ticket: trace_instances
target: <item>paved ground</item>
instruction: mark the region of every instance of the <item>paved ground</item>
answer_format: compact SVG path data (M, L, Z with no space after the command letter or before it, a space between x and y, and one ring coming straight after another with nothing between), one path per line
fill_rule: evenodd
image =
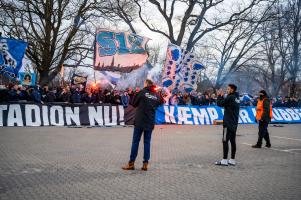
M132 128L59 128L55 127L17 128L0 128L0 199L26 199L31 200L56 199L81 199L85 200L108 199L173 199L215 199L265 199L301 199L301 125L288 125L270 128L273 149L251 149L249 145L256 141L256 128L253 124L239 127L237 139L238 147L237 160L239 164L235 167L220 167L213 165L214 161L221 158L221 126L157 126L153 135L151 169L145 172L138 170L126 172L119 168L128 161L132 132ZM140 168L142 159L140 154L137 164Z

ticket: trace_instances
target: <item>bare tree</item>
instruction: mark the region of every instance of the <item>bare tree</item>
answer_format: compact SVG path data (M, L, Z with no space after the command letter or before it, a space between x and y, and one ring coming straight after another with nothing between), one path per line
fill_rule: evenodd
M265 0L251 0L246 5L240 4L237 9L229 14L224 13L225 18L220 16L216 17L212 17L212 12L220 6L221 6L224 0L171 0L165 0L161 1L153 0L131 0L138 7L138 11L139 22L143 23L148 29L165 37L170 40L171 43L181 46L182 45L186 45L186 49L190 51L204 36L213 31L223 27L235 21L246 17L251 12L255 5L265 2ZM134 21L129 19L138 19L123 11L123 7L118 7L117 13L122 13L121 17L131 27ZM150 13L154 14L158 13L160 17L162 27L155 23L146 15ZM182 15L176 15L181 11Z
M138 17L138 13L137 8L134 3L133 0L107 0L106 4L97 7L97 9L101 11L104 15L114 23L119 22L117 23L123 22L129 27L130 31L136 34L137 32L136 28L134 26L134 22L137 18Z
M282 21L283 29L284 27L283 33L289 40L287 41L289 46L289 54L287 62L288 63L287 68L288 71L290 75L290 96L294 96L296 92L296 83L299 72L300 74L301 68L301 0L286 0L288 1L284 1L284 5L280 3L280 10L279 14L281 15L283 22Z
M13 37L27 41L29 45L27 49L26 54L31 61L35 63L40 76L40 85L46 84L50 81L60 72L62 65L66 62L74 60L78 62L85 59L88 54L86 52L92 50L91 33L90 29L87 24L96 15L92 9L96 6L96 0L47 0L43 1L37 0L21 0L17 1L11 0L1 1L0 10L0 25L4 33ZM98 1L99 4L103 3Z
M256 62L251 66L256 74L255 79L264 88L272 94L273 96L278 95L283 86L289 83L290 87L290 95L294 97L296 90L296 82L301 69L300 65L301 47L300 43L301 41L301 14L300 12L301 0L293 0L291 1L278 1L270 10L271 15L273 15L273 20L263 24L259 32L259 34L263 36L264 42L262 46L263 52Z
M240 71L239 73L242 73L242 68L248 65L248 63L257 57L262 51L258 47L263 41L263 36L258 34L257 33L260 26L265 22L270 20L269 9L272 7L273 3L272 4L263 9L260 9L253 13L249 13L245 18L241 20L237 20L227 25L217 34L215 33L211 38L212 43L210 46L215 49L216 53L214 57L217 64L217 69L216 78L214 84L214 88L218 89L232 77L233 79L233 73Z

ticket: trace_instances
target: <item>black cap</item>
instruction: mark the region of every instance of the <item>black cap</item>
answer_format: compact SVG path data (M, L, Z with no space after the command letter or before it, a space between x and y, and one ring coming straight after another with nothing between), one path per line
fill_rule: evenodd
M262 91L258 92L264 94L264 96L267 96L267 94L265 90L260 90Z

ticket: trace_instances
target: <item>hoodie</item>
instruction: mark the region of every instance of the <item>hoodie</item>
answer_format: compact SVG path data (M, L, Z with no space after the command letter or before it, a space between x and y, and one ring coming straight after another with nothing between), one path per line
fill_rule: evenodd
M236 130L238 124L239 114L240 102L239 97L239 93L235 92L226 96L226 98L225 98L222 96L218 96L217 99L217 105L220 107L224 107L224 112L223 125L228 128L230 129L233 128L233 130Z

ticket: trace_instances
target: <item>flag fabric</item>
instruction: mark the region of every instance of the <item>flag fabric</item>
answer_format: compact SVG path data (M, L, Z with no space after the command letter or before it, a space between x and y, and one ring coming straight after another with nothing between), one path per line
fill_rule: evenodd
M36 75L35 73L25 72L19 72L18 75L19 80L22 85L30 86L34 86L36 82Z
M121 78L121 74L119 73L111 72L107 71L103 71L101 72L105 77L111 84L116 85L120 79Z
M80 84L86 85L87 81L87 76L81 75L74 73L71 79L71 84L75 85Z
M95 50L94 69L101 71L114 71L125 72L127 73L139 68L145 63L148 57L146 50L146 45L149 39L132 33L126 32L112 31L104 29L97 30L95 41Z
M19 71L22 66L22 60L24 56L27 47L27 43L23 41L14 39L0 37L0 74L2 74L10 79L15 80L17 77Z
M183 91L190 92L196 88L199 75L200 71L205 67L195 59L195 55L191 52L187 51L182 48L178 46L173 44L169 44L167 49L165 65L164 64L163 76L162 83L163 81L163 86L168 88L172 91Z

